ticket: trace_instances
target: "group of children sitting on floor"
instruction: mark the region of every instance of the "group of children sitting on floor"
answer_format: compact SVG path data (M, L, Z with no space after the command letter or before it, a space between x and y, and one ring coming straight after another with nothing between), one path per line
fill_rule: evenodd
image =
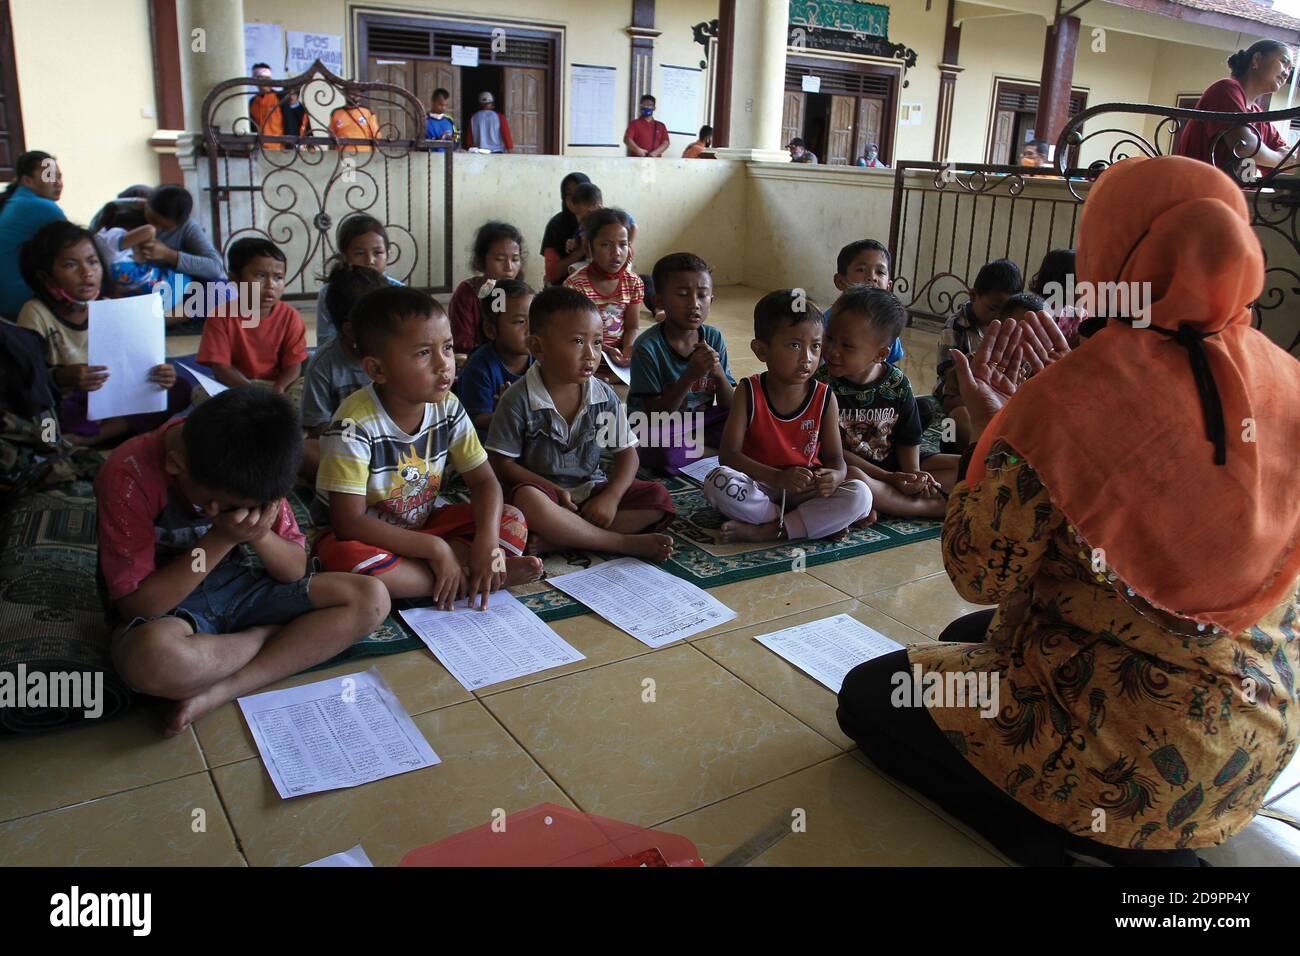
M632 269L634 226L623 210L596 206L580 220L586 264L536 294L523 278L524 238L508 223L490 222L477 232L472 253L477 275L458 286L449 313L432 297L385 275L389 241L380 221L358 213L340 224L336 253L318 300L318 349L309 362L303 317L283 300L286 258L273 241L241 238L228 247L229 276L261 288L253 313L208 317L197 357L229 391L200 395L187 418L113 425L113 437L139 433L116 450L98 475L101 568L119 619L113 654L122 676L141 691L179 700L173 731L222 702L329 658L378 625L394 598L428 597L445 610L464 597L482 608L493 591L540 578L540 554L557 549L590 550L660 561L672 554L673 501L664 483L637 478L638 468L676 475L703 442L718 447L720 463L704 480L704 496L724 516L723 541L823 539L885 515L940 517L957 474L957 456L922 450L923 411L898 365L907 312L891 292L890 252L873 239L853 242L840 251L834 282L841 295L824 313L799 289L770 292L754 308L753 352L767 371L735 382L722 332L707 323L714 296L710 266L690 252L665 256L653 266L654 307L662 319L638 336L644 284ZM82 398L111 372L85 366L86 304L100 295L103 270L90 233L64 222L44 228L23 252L24 274L38 294L22 321L45 335L57 382ZM1043 299L1023 293L1019 268L1001 259L980 270L969 300L945 327L933 399L962 429L963 412L947 347L972 353L990 322L1044 307ZM298 476L315 477L316 505L328 529L314 544L319 573L308 574L304 537L285 498ZM600 375L602 359L631 370L627 404ZM464 479L470 502L450 505L440 498L450 469ZM671 423L638 438L628 410ZM166 363L149 372L160 388L175 387L176 371ZM260 571L235 558L244 543L260 558Z

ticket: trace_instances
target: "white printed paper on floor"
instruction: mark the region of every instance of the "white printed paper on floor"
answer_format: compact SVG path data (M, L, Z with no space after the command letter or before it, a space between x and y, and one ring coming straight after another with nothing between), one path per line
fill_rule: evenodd
M458 601L451 612L430 608L401 609L400 615L462 686L470 691L581 660L585 657L565 641L511 594L500 590L490 596L487 611L470 609L468 597Z
M736 613L700 588L653 565L632 557L624 557L549 579L551 584L643 643L656 648L693 635L735 618Z
M776 632L754 637L757 641L836 693L840 691L845 677L851 669L861 663L901 649L902 645L883 635L847 614L839 615L795 626Z
M681 468L680 473L702 484L707 480L707 475L720 465L719 456L712 456L691 463Z
M440 760L375 667L366 671L305 685L243 697L238 701L269 775L282 799L353 786L439 764Z
M88 310L88 364L107 367L109 377L99 389L88 393L88 419L96 421L119 416L166 411L169 393L148 379L149 372L156 366L165 363L165 324L160 296L152 293L142 295L90 302Z
M324 868L341 867L339 868L374 867L360 843L348 850L328 856L310 863L304 864L302 868L320 867Z

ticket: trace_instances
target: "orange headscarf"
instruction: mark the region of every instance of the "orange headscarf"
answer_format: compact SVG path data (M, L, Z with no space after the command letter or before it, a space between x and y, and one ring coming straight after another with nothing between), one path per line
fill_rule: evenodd
M1149 602L1180 616L1235 633L1256 623L1293 592L1300 569L1300 363L1251 326L1248 306L1264 288L1263 256L1241 191L1221 170L1185 157L1134 158L1120 162L1102 174L1085 202L1080 225L1078 268L1080 283L1150 283L1150 330L1113 321L1083 346L1029 381L985 430L966 479L974 483L984 475L984 458L996 437L1004 438L1030 462L1049 490L1053 501L1091 547L1103 549L1108 567ZM1208 438L1218 411L1188 362L1199 336L1222 408L1224 463L1216 464L1216 445ZM1156 330L1183 331L1180 340Z

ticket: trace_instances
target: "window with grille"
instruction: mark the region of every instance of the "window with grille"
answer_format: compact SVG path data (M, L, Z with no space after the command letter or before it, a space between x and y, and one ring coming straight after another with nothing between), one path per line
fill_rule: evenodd
M891 80L889 76L877 73L864 73L831 67L821 67L813 68L788 65L786 71L786 89L801 90L802 76L807 75L815 75L821 78L820 92L830 94L869 95L887 97L891 91Z
M478 50L480 63L519 66L551 67L553 58L553 41L548 38L524 35L512 29L504 49L493 53L490 27L485 26L478 30L461 26L445 26L435 21L426 26L402 25L382 22L381 18L373 18L368 23L368 54L372 56L420 57L447 60L451 58L453 46L473 47Z

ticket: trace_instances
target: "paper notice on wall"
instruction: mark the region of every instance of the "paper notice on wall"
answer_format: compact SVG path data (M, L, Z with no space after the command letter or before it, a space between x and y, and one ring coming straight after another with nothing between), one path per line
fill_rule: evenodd
M661 65L659 73L659 89L655 91L656 97L657 118L667 126L669 132L697 136L700 123L700 96L702 71L697 68Z
M614 118L616 110L615 91L617 70L613 67L574 64L571 68L570 92L571 96L569 146L618 146L620 141L615 131Z
M287 71L290 76L298 75L306 71L316 59L320 59L326 68L338 75L343 75L343 56L342 37L338 35L321 34L289 30L287 34Z
M903 103L900 107L900 112L899 125L904 126L916 126L922 124L923 107L921 103Z
M278 24L254 22L245 22L244 27L246 75L252 75L253 65L260 62L270 66L273 76L282 76L285 68L285 53L282 29Z
M806 74L801 77L801 88L803 92L820 93L821 76Z
M454 66L477 67L479 63L479 49L475 46L466 46L454 44L451 47L451 62Z

